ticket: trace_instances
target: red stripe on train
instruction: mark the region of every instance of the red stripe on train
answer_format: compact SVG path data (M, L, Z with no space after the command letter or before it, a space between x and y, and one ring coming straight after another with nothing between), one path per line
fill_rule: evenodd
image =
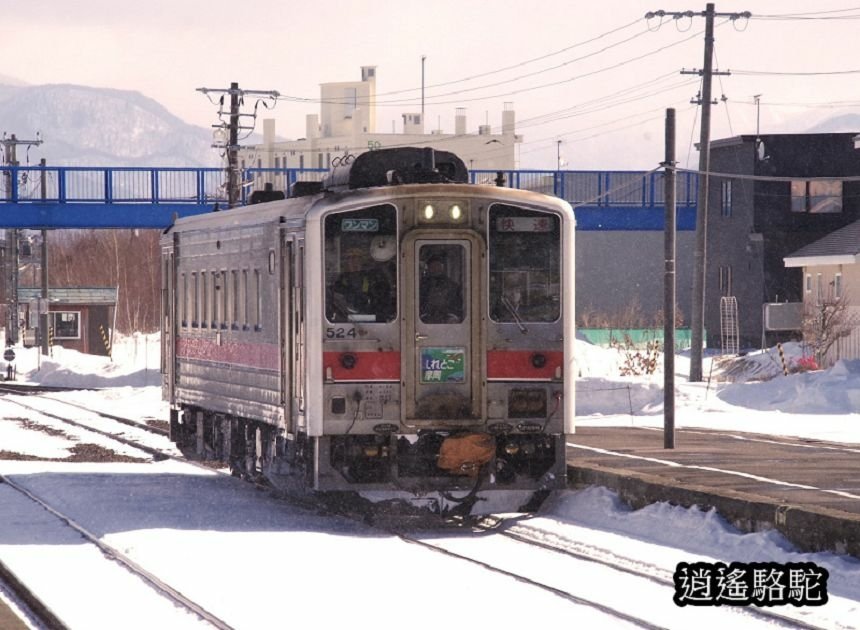
M389 351L373 351L357 352L348 351L344 352L323 352L323 359L324 368L326 375L331 369L331 375L334 380L400 380L401 357L399 352ZM346 368L351 362L347 355L354 357L354 363L351 369Z
M545 379L553 378L563 364L563 352L553 351L537 351L529 350L525 351L515 350L492 350L487 352L487 378L492 379L508 379L512 380ZM537 355L542 355L546 361L541 367L535 367L541 363Z
M219 345L212 339L183 337L177 340L177 354L178 358L208 361L271 370L279 370L279 363L278 346L273 344L255 343L247 343L224 341Z

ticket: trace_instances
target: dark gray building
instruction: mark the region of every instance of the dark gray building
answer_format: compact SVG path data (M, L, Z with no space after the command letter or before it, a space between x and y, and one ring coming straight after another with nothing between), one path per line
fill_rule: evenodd
M720 347L720 297L733 296L737 299L740 347L758 347L762 340L762 309L766 302L802 302L802 276L794 269L786 269L783 258L860 218L860 182L848 178L860 176L860 150L855 149L854 133L788 134L747 135L714 141L711 145L711 173L736 173L737 177L712 177L709 189L705 318L708 347Z

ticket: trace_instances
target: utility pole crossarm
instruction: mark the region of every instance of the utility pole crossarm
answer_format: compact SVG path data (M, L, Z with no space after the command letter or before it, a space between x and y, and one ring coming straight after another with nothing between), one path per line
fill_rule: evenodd
M218 111L219 118L227 113L221 110L223 103L223 95L230 95L229 121L211 125L217 130L227 130L228 139L224 140L216 137L212 148L226 149L227 165L226 169L228 208L232 208L239 204L240 193L239 168L238 152L241 147L239 143L239 131L254 131L255 125L239 125L240 118L250 117L253 123L256 119L256 106L253 113L242 113L240 109L245 95L275 99L280 98L280 92L273 90L249 90L240 88L237 82L232 82L229 88L212 88L202 87L195 90L205 95L214 94L222 94Z

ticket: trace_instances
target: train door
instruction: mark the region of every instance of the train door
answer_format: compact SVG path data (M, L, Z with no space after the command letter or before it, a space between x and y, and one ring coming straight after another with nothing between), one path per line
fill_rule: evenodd
M162 382L167 401L172 404L175 399L175 336L174 323L176 319L175 280L175 259L174 249L165 249L162 256L162 342L161 346L162 362Z
M294 290L293 241L291 236L281 233L279 248L280 275L279 288L279 318L280 322L279 339L280 382L279 387L281 394L281 404L284 411L287 432L293 432L292 419L292 375L294 364L292 353L293 343L294 308Z
M405 316L401 357L405 394L402 408L406 425L419 428L426 423L459 425L479 422L482 417L482 393L483 354L481 350L481 266L482 242L471 234L452 239L449 235L418 234L405 238L401 311Z

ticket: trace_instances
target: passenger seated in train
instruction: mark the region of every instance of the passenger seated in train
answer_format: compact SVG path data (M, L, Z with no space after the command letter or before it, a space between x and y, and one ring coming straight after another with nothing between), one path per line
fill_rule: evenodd
M396 310L390 272L386 265L374 262L364 248L352 247L344 252L341 259L341 272L329 288L327 298L327 318L333 322L354 322L358 321L387 322L393 318Z
M463 321L463 294L461 285L447 276L447 260L444 254L434 253L427 259L425 272L421 278L419 293L419 309L421 321L425 323L459 323Z

